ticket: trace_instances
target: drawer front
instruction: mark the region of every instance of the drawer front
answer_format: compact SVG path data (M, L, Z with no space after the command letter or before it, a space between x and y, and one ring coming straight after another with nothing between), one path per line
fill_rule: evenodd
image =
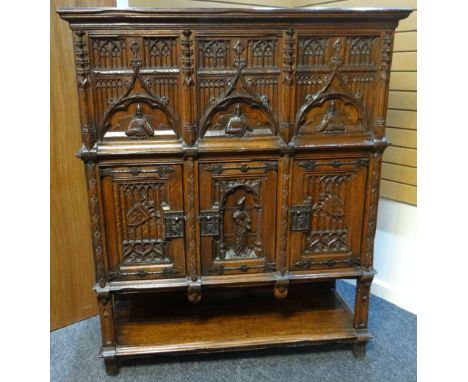
M165 278L180 277L185 275L183 190L182 175L182 164L158 163L160 164L131 165L107 167L101 167L101 177L110 279L118 279Z
M238 31L220 31L215 34L198 32L196 37L197 97L197 110L199 130L199 138L207 140L214 139L229 139L234 141L240 138L276 136L277 132L277 123L279 104L281 65L281 45L282 33L266 33L251 31L247 34Z
M303 159L294 161L293 169L291 213L290 270L295 271L314 269L350 267L359 262L360 249L368 163L368 159Z
M90 69L93 73L92 82L95 114L99 128L99 139L109 143L144 141L177 141L180 136L180 117L181 113L180 90L180 61L179 57L180 35L176 30L169 33L149 31L144 36L122 33L111 35L92 34L89 41Z
M267 272L275 270L275 226L277 165L277 161L235 161L231 162L200 163L199 167L200 189L200 210L199 219L200 227L202 271L204 275L215 275L249 273Z

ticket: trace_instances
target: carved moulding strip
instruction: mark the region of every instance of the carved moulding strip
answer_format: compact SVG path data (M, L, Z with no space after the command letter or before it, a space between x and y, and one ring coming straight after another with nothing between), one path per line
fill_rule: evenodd
M274 272L276 268L275 263L266 262L261 265L251 265L243 264L239 266L233 267L226 267L221 264L217 263L211 268L206 271L211 274L222 275L227 271L240 271L245 273L250 270L257 269L263 269L264 272Z
M365 257L365 265L370 266L372 263L374 248L374 240L376 231L377 221L377 215L379 194L380 176L382 157L382 153L374 153L373 156L371 179L370 199L369 202L368 214L367 235Z
M172 167L164 165L160 165L153 169L146 169L138 167L133 167L129 169L123 170L118 170L110 168L101 169L101 176L112 176L116 174L130 174L136 176L142 174L157 174L161 177L167 177L169 173L176 171Z
M251 166L244 164L237 166L224 166L221 164L214 164L206 168L206 171L211 172L216 175L220 175L227 170L239 170L244 173L248 172L249 170L262 169L266 172L271 171L276 171L278 168L278 162L265 162L265 166Z
M198 278L197 263L197 252L196 233L195 229L196 223L195 200L195 177L194 160L192 157L188 157L186 161L186 170L187 194L187 214L186 218L187 222L187 234L189 274L192 282L196 282Z
M110 272L108 277L110 281L119 279L123 277L128 277L135 276L143 278L149 276L153 276L174 277L181 274L181 272L173 267L169 266L159 271L147 271L143 269L134 272L126 271L122 271L122 270Z
M237 72L235 77L227 91L220 97L214 99L212 104L206 110L200 121L200 128L199 135L201 139L204 136L206 132L211 126L212 119L217 112L227 110L227 108L233 104L241 105L242 104L248 104L251 108L261 110L268 120L269 127L272 131L273 135L276 134L277 128L277 124L272 111L267 102L265 102L265 98L259 95L254 92L251 85L250 86L245 82L242 71L246 65L245 61L241 61L237 67ZM242 115L238 115L238 111L235 117L242 118Z
M378 69L379 73L379 80L385 83L388 82L390 76L389 75L391 63L391 57L393 34L393 30L385 30L381 37L381 49Z
M360 265L360 260L353 258L342 260L331 259L327 260L315 261L311 259L302 258L302 259L295 263L294 266L295 268L304 269L309 269L314 266L326 265L331 268L337 265L346 265L351 266L356 265L356 266Z
M344 165L354 165L354 167L367 166L370 160L366 159L359 159L356 161L348 161L344 162L339 160L335 160L328 162L319 162L312 160L303 161L298 164L300 167L304 167L305 170L309 171L313 171L316 167L321 166L331 166L335 168L339 168Z
M292 85L294 81L294 64L295 60L294 51L295 44L294 35L294 30L290 29L286 31L283 39L284 43L283 54L283 68L284 78L283 82L288 85Z
M137 57L138 45L135 41L132 45L133 58L132 60L133 76L124 95L117 100L109 100L110 106L104 115L101 126L100 137L102 139L105 133L110 126L110 118L115 112L127 110L130 104L139 103L143 103L148 105L154 109L158 109L166 115L170 128L172 128L178 138L180 133L178 129L179 123L178 118L168 104L167 97L160 97L152 92L149 86L150 85L150 81L141 77L140 72L142 65L142 61ZM130 94L134 88L137 80L139 81L146 94L140 94L138 93L131 95Z
M106 283L106 275L103 245L103 232L101 228L101 223L98 188L98 180L96 174L96 166L94 162L88 161L85 165L88 187L88 191L89 207L91 218L92 238L94 253L96 268L96 277L98 284L102 289Z
M289 168L290 160L288 156L283 156L282 161L281 191L281 215L280 220L280 249L279 253L280 257L279 261L279 271L282 276L286 273L287 257L287 238L288 234L287 227L288 229L289 196L289 192L290 170ZM282 296L284 294L284 290L280 295Z

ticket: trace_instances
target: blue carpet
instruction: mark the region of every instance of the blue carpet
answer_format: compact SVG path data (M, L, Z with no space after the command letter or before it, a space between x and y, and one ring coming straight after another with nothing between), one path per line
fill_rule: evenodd
M397 382L416 381L416 316L372 295L370 303L369 329L374 338L368 343L366 357L358 360L353 357L350 344L336 344L284 349L275 349L203 355L170 356L147 360L126 362L121 368L118 376L110 377L106 375L102 359L98 358L100 341L99 317L94 317L55 331L51 333L51 381L115 381L137 381L184 382L188 381L217 382L281 381L294 382L298 381L343 382L351 381L382 382ZM354 304L354 286L338 280L336 288L350 305Z

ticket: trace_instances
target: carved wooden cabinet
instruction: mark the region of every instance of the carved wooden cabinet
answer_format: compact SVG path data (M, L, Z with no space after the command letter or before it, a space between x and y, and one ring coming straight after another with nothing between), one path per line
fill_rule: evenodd
M102 336L102 354L109 374L117 373L119 358L170 353L218 351L341 340L352 342L355 356L362 356L369 337L367 327L369 292L374 273L372 265L382 153L387 145L384 131L394 29L410 10L317 10L297 9L249 10L63 9L58 11L73 30L83 146L77 155L85 162ZM357 282L354 312L334 290L336 278L355 278Z

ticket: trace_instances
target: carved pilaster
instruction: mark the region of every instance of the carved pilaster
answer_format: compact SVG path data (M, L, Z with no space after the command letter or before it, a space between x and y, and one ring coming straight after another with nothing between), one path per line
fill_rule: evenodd
M195 163L193 157L188 157L184 164L185 181L185 187L187 191L185 197L185 202L187 214L186 215L186 239L187 255L188 259L187 264L188 267L187 272L192 282L196 282L198 278L197 256L198 257L197 251L196 228L196 215L197 213L195 203L196 198L195 171Z
M279 224L279 239L277 243L277 248L279 248L279 253L277 257L278 262L277 267L278 270L281 275L285 274L287 266L287 248L288 230L289 208L289 194L290 172L290 158L287 156L282 156L280 163L280 177L281 177L279 193L280 203L278 214Z
M357 280L356 289L355 305L354 318L354 329L366 329L368 324L368 314L371 284L373 279L373 273L369 272L370 273L365 273Z
M96 166L94 162L88 161L85 165L88 191L89 207L91 219L92 239L95 262L95 266L96 280L100 287L104 287L106 283L106 270L103 242L104 244L103 232L101 224L101 218L99 200L98 179Z
M81 129L82 139L82 143L88 150L92 148L95 142L96 136L96 130L92 122L92 95L89 89L90 87L90 68L88 46L88 37L86 33L82 31L76 31L73 35L74 39L75 63L78 92Z
M295 106L291 105L295 98L295 89L294 85L295 69L295 47L297 42L296 40L295 33L291 28L287 31L283 33L283 62L282 73L283 79L281 88L282 90L281 117L281 121L280 126L286 131L280 132L287 142L290 138L292 133L293 119L294 118L292 110L295 110Z
M366 245L362 266L367 267L371 267L373 262L374 240L376 231L377 221L378 203L379 199L380 177L382 154L378 152L373 154L373 158L371 162L371 174L369 196L369 200L367 222L367 239L365 245Z
M377 95L375 108L377 112L374 122L374 132L377 138L382 138L384 134L385 130L386 117L388 98L388 91L392 53L393 38L394 34L393 30L384 30L381 35L381 41L380 45L381 47L378 68L379 89Z
M193 77L194 73L193 64L194 64L193 33L189 30L184 30L182 33L181 46L181 69L183 89L182 88L184 102L183 107L183 135L184 139L190 146L194 144L196 137L195 108L195 81Z

